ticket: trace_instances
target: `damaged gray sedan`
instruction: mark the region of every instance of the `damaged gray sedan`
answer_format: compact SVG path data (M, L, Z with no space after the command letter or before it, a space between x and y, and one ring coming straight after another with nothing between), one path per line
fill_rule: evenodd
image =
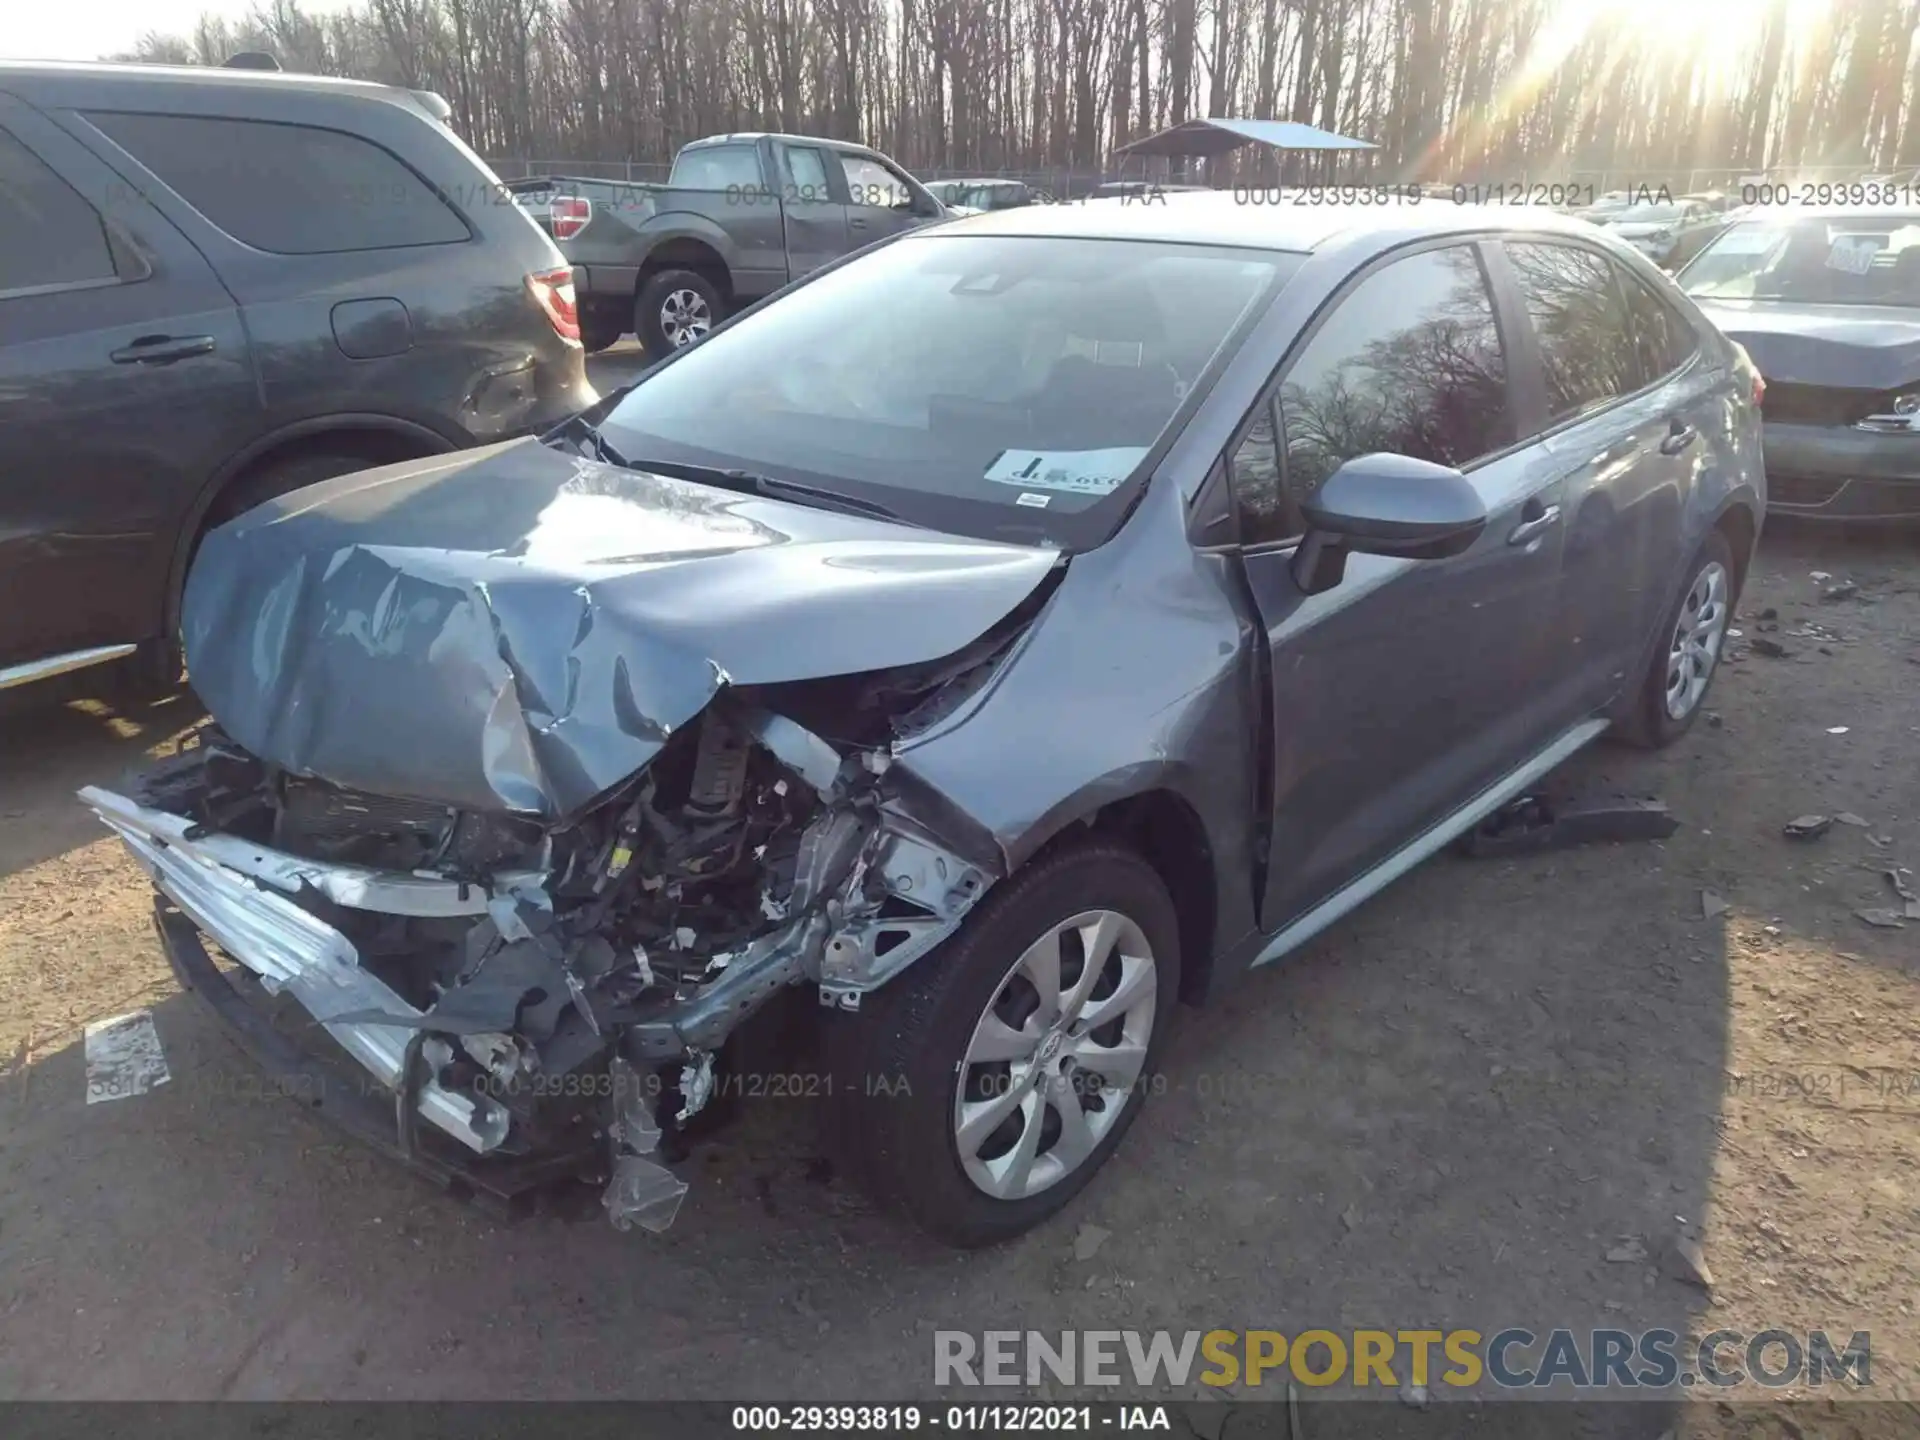
M616 1224L664 1228L687 1190L672 1167L704 1120L799 1027L835 1144L872 1191L954 1244L1012 1236L1066 1204L1116 1148L1148 1096L1173 1014L1287 952L1501 806L1609 726L1650 745L1685 733L1711 682L1765 504L1751 367L1650 264L1578 223L1533 212L1254 210L1215 196L1159 207L1035 207L973 218L874 247L747 312L549 436L338 478L268 503L208 536L182 607L191 681L212 715L195 744L123 789L83 795L154 876L160 932L175 968L264 1063L297 1078L342 1065L361 1082L301 1089L315 1107L447 1186L509 1201L560 1177L593 1180Z

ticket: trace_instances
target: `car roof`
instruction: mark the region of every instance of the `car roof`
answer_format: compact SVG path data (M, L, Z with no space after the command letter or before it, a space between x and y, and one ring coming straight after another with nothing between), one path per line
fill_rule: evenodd
M1814 218L1824 219L1847 218L1866 220L1909 219L1920 225L1920 203L1845 204L1841 203L1807 204L1793 203L1781 205L1758 205L1742 207L1739 220L1787 221Z
M864 154L877 154L871 147L862 144L823 137L773 132L731 132L724 134L709 136L687 142L681 150L692 150L730 143L756 143L762 139L797 145Z
M1099 199L991 212L942 224L934 233L1143 240L1234 246L1307 253L1335 239L1366 233L1390 235L1398 242L1421 237L1506 231L1550 231L1589 239L1597 232L1585 222L1538 207L1482 206L1435 201L1397 205L1260 205L1228 190L1173 194L1162 200Z
M388 102L417 105L413 93L404 88L368 81L285 72L192 65L182 66L100 62L16 60L0 59L0 86L14 79L47 79L101 86L104 94L149 87L268 92L300 89L359 95Z

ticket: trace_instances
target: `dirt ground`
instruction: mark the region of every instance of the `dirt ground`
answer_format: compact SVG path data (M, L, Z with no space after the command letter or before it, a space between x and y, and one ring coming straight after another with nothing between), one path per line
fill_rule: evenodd
M148 893L133 865L71 798L78 784L111 779L194 719L187 700L123 711L93 702L0 719L0 1114L0 1395L19 1397L595 1397L905 1399L929 1393L934 1328L1528 1327L1871 1331L1876 1390L1920 1397L1920 921L1874 929L1854 912L1901 904L1880 871L1920 862L1920 546L1912 539L1772 533L1736 624L1744 634L1708 702L1716 719L1659 757L1602 747L1575 759L1557 785L1663 797L1684 824L1669 842L1598 846L1506 862L1440 857L1280 965L1255 975L1227 1008L1183 1015L1167 1080L1114 1162L1065 1216L1004 1249L953 1255L873 1212L819 1166L810 1104L766 1099L692 1161L693 1191L668 1235L616 1234L599 1217L501 1224L437 1194L249 1083L252 1073L196 999L178 993L150 930ZM82 1026L139 1007L152 1010L172 1081L132 1099L86 1104ZM1669 1243L1697 1227L1711 1293L1666 1273ZM1800 813L1843 811L1867 821L1795 843L1780 828ZM1857 582L1858 598L1823 603L1811 570ZM1771 606L1784 659L1750 652ZM1112 1232L1090 1260L1073 1257L1084 1224ZM1731 908L1703 919L1703 889Z

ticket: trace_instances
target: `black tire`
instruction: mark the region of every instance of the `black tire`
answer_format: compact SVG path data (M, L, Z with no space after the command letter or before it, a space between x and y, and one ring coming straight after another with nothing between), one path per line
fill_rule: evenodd
M601 303L584 308L580 316L581 343L587 353L599 353L617 344L626 332L624 328L626 319L614 308Z
M1155 1084L1157 1065L1179 997L1178 921L1165 884L1138 854L1114 841L1096 840L1054 852L990 891L954 937L876 993L866 996L860 1012L827 1015L827 1050L833 1078L832 1139L843 1164L878 1200L947 1244L969 1248L1001 1241L1026 1231L1066 1206L1117 1149ZM1114 911L1136 925L1154 956L1154 1010L1142 1070L1129 1091L1107 1093L1091 1106L1125 1093L1125 1107L1079 1165L1046 1188L1017 1199L994 1198L976 1185L963 1166L954 1131L954 1106L970 1042L990 1003L1001 994L1027 948L1054 926L1092 909ZM1087 1004L1102 998L1097 986Z
M664 357L688 341L676 339L669 331L676 323L668 311L669 303L677 297L692 296L705 308L706 330L718 325L724 317L724 303L717 287L704 275L687 269L666 269L652 275L641 285L636 302L634 331L648 352L656 358Z
M1666 612L1645 671L1613 733L1622 741L1641 748L1658 749L1673 744L1690 730L1702 712L1724 654L1725 636L1738 595L1736 567L1727 537L1718 529L1711 531L1687 567L1682 583ZM1673 716L1668 705L1668 686L1674 634L1704 571L1717 564L1725 578L1724 614L1720 620L1720 647L1706 676L1706 683L1682 716Z
M204 523L204 529L222 524L269 500L319 482L388 462L370 459L344 451L317 450L290 456L236 481L217 497Z

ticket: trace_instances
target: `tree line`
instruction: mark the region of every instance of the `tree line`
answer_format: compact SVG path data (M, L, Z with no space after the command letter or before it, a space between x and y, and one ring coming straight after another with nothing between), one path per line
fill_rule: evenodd
M387 81L442 93L464 138L484 155L584 161L663 161L688 139L729 130L775 129L863 140L928 173L1113 170L1115 146L1195 115L1238 115L1299 120L1378 143L1368 178L1431 181L1550 180L1599 171L1656 182L1697 169L1920 168L1920 89L1915 82L1920 0L1749 0L1674 0L1664 10L1642 0L1152 0L355 0L347 9L309 14L294 0L267 0L239 22L208 14L190 35L149 34L126 59L217 64L238 50L269 50L287 69ZM1233 164L1271 168L1267 156ZM1277 178L1251 167L1240 178Z

